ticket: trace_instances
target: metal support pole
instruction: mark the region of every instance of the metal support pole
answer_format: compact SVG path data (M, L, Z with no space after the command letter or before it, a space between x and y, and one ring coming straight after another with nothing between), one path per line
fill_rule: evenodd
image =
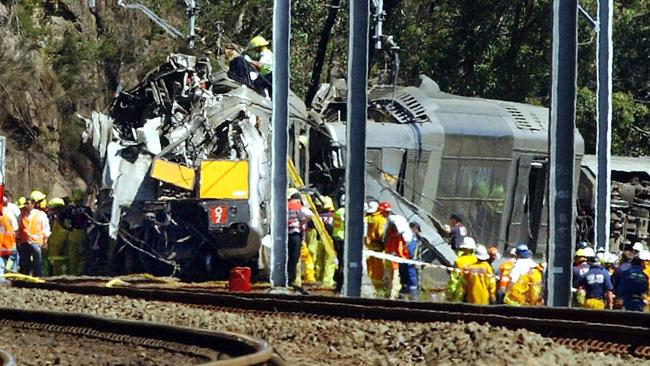
M547 281L547 304L551 306L566 306L570 305L572 275L571 266L575 235L574 169L575 161L575 151L574 147L577 71L577 19L578 5L577 0L553 0L552 82L549 141L550 164L549 231Z
M273 51L272 101L273 105L272 116L272 157L271 218L271 234L272 240L271 263L271 286L287 286L287 201L286 197L287 187L287 156L288 134L288 113L289 103L288 99L289 83L289 43L290 21L290 0L275 0L273 8L273 37L272 41Z
M596 153L598 162L597 167L597 182L595 222L595 243L597 247L609 250L611 181L610 158L611 154L611 130L612 112L611 108L612 98L612 65L613 53L612 32L613 0L599 0L598 13L599 26L597 52L597 104L596 108L597 124L597 140Z
M350 0L350 13L349 22L350 30L348 56L348 82L346 142L346 195L344 277L343 296L360 297L361 291L364 229L364 220L366 140L367 100L368 51L369 37L368 32L369 0Z
M188 23L188 48L193 49L195 44L195 40L196 36L195 31L196 15L197 11L196 0L186 0L187 9Z

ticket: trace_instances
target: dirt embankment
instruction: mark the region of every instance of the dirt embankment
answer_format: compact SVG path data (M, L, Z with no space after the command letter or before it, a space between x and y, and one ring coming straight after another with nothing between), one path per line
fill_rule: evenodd
M174 45L142 12L126 10L118 6L116 0L97 0L95 9L88 8L86 0L0 0L0 135L7 137L6 184L15 196L27 194L32 189L40 189L54 196L67 195L74 186L84 188L98 173L89 159L80 153L81 132L85 127L75 114L104 109L120 80L127 87L133 86L142 75L170 53ZM176 20L167 13L178 10L168 0L157 1L155 7L166 20Z

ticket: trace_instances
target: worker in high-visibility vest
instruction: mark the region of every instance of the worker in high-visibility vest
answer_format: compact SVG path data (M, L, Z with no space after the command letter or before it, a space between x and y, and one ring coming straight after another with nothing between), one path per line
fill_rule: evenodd
M79 275L84 273L86 262L90 252L89 246L87 242L87 231L91 224L89 219L92 215L91 209L84 203L85 197L83 192L76 188L72 193L72 202L68 207L67 215L69 218L71 228L68 241L67 255L69 259L70 269L70 274Z
M306 236L307 246L313 259L315 276L316 281L321 283L321 287L331 288L335 286L334 279L337 266L337 260L335 255L328 254L326 250L324 241L320 238L314 225L310 223ZM320 204L317 205L320 219L328 233L332 236L334 213L335 210L332 198L326 196L318 196L315 201Z
M382 202L378 204L376 208L370 204L367 217L367 221L366 248L371 251L378 252L384 252L384 239L387 222L388 217L392 211L391 205L387 202ZM366 261L368 274L378 297L386 297L386 287L384 275L384 263L383 259L373 257L369 256Z
M2 259L0 267L0 273L5 273L5 267L15 271L17 267L17 253L14 226L12 221L13 215L8 208L4 206L1 213L0 220L0 258ZM7 266L8 262L12 262L10 266Z
M66 206L64 200L60 198L52 198L48 203L50 211L50 224L52 233L48 241L48 256L47 260L50 262L51 270L51 274L56 276L61 275L71 274L67 253L68 247L68 240L70 232L70 225L69 221L65 216L65 212Z
M454 263L454 270L450 272L450 276L446 290L446 297L448 301L457 302L465 301L465 283L464 274L468 266L475 264L478 260L474 253L477 247L474 239L466 235L463 239L458 249L460 254L456 259Z
M50 229L49 220L44 211L36 209L37 201L31 198L24 204L18 206L22 206L20 220L20 226L18 238L19 245L18 247L20 258L20 273L29 275L42 276L42 249L47 247L47 241L51 233Z
M504 304L515 306L538 306L543 304L542 292L543 272L544 268L542 264L537 264L527 272L518 277L516 282L509 289L504 298Z
M332 228L332 237L337 256L337 267L334 279L336 283L336 291L341 291L343 284L344 265L343 261L344 251L345 225L345 195L342 195L340 199L340 207L333 213Z

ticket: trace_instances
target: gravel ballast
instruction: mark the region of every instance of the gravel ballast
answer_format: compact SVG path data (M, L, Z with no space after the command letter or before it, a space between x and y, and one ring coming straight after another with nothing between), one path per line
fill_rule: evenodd
M536 365L571 365L582 364L615 365L650 365L650 361L630 357L573 351L537 334L524 330L511 331L499 327L461 322L407 323L391 321L340 319L306 319L292 314L255 314L247 312L238 312L207 310L180 304L115 297L90 296L43 290L2 287L0 291L0 306L7 307L76 312L125 319L159 322L177 325L240 333L262 338L270 342L276 350L292 364L301 365Z

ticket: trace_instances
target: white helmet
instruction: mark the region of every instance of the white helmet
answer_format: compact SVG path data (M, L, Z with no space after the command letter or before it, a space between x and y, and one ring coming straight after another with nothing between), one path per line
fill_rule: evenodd
M367 210L366 208L366 213L369 214L375 213L377 210L379 205L377 201L372 201L367 204L368 206Z
M639 259L645 261L650 261L650 251L646 250L641 250L639 254Z
M613 253L606 253L604 262L610 264L614 264L618 261L619 257L619 256Z
M476 248L475 256L480 260L488 260L490 257L486 247L483 245L478 245Z
M639 252L643 251L644 249L644 247L642 243L641 242L637 242L633 244L632 250Z
M476 243L474 239L468 236L463 238L463 241L459 247L460 249L475 250L476 250Z
M582 256L589 258L592 258L596 256L596 254L593 248L589 247L585 247L587 248L582 249Z

